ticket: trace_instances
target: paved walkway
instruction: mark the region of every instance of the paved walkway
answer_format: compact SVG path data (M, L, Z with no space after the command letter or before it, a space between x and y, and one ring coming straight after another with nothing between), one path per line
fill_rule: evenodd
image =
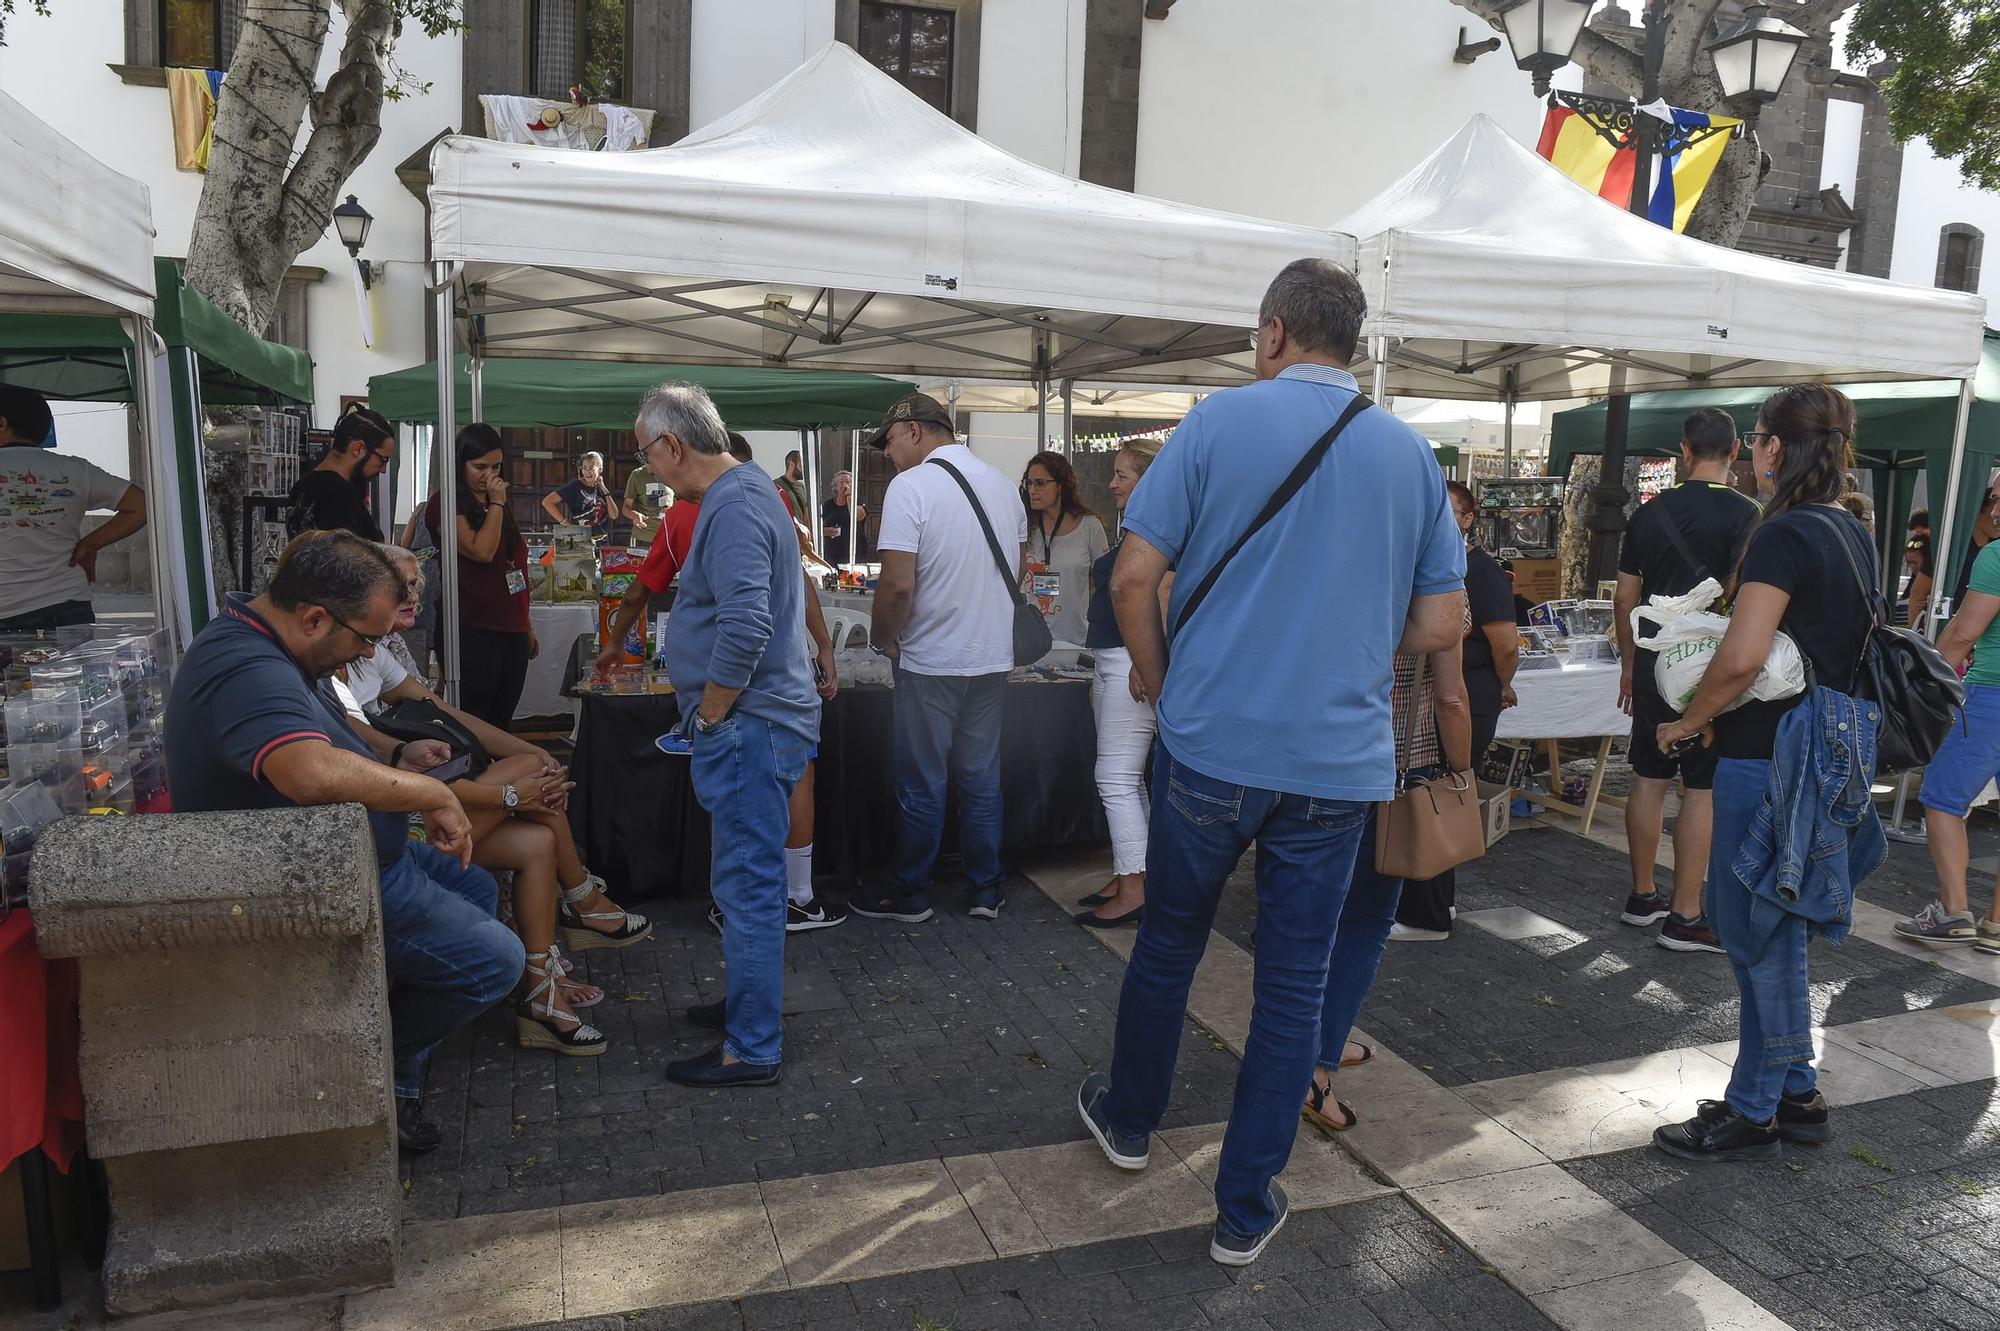
M1363 1024L1381 1043L1377 1059L1340 1077L1364 1121L1337 1142L1302 1133L1285 1177L1298 1211L1258 1264L1232 1274L1205 1259L1214 1161L1248 1019L1254 901L1235 883L1191 1000L1174 1119L1136 1178L1105 1167L1069 1109L1080 1071L1104 1064L1127 932L1095 936L1067 922L1068 902L1104 880L1101 861L1033 865L997 925L950 915L914 928L858 920L789 947L788 1079L778 1092L690 1094L659 1081L658 1062L698 1045L681 1012L720 993L718 943L693 911L671 911L656 944L588 958L615 1053L588 1063L517 1055L501 1021L487 1022L443 1053L434 1100L457 1129L445 1150L411 1168L402 1284L340 1300L128 1324L163 1330L453 1328L458 1330L803 1327L973 1331L979 1328L1531 1328L1744 1331L1791 1328L2000 1329L2000 1290L1986 1275L2000 1257L2000 961L1961 952L1938 956L1886 939L1887 923L1929 890L1922 849L1900 846L1865 900L1853 942L1813 953L1824 1079L1840 1136L1769 1166L1700 1167L1670 1161L1645 1146L1651 1129L1719 1093L1733 1053L1734 992L1721 957L1668 954L1617 922L1623 856L1557 830L1521 830L1463 875L1460 929L1449 944L1394 946Z

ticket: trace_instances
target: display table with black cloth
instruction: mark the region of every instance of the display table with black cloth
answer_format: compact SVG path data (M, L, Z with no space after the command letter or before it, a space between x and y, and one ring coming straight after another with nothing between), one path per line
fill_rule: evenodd
M675 696L584 693L572 772L578 784L571 803L572 824L589 867L606 878L621 901L707 892L710 839L708 819L694 796L687 757L663 754L654 742L680 719ZM1103 842L1108 834L1094 779L1095 736L1088 681L1012 681L1004 691L1002 740L1003 852ZM892 689L878 685L845 686L825 708L815 790L815 872L845 891L861 875L883 869L892 854L898 817L891 770L893 742ZM956 850L956 800L947 811L944 851Z

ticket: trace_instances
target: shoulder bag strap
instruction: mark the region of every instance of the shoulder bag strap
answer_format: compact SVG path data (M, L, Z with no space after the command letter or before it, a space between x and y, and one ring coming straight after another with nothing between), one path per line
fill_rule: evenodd
M1705 561L1697 557L1692 550L1674 514L1668 509L1662 508L1660 514L1661 523L1670 541L1677 551L1694 571L1713 577L1720 583L1726 582L1727 574L1719 574ZM1660 503L1663 495L1651 502Z
M1285 507L1317 469L1335 441L1354 419L1373 404L1366 395L1357 392L1330 429L1306 452L1238 539L1210 568L1182 606L1173 626L1173 634L1177 636L1231 561L1253 536Z
M1024 602L1015 574L1010 569L994 530L981 504L965 477L949 462L933 457L926 462L938 466L952 477L965 494L985 536L999 572L1008 588L1011 601L1018 607Z
M1833 515L1816 506L1805 506L1805 511L1824 518L1832 527L1852 572L1870 610L1872 622L1871 627L1879 629L1888 617L1885 613L1884 598L1879 588L1871 588L1854 555L1847 531Z

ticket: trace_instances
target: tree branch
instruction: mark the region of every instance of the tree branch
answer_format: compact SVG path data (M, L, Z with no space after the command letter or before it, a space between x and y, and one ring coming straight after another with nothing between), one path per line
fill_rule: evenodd
M312 103L312 131L283 185L278 241L295 253L310 247L325 230L344 183L381 135L380 116L384 95L384 74L399 22L393 5L380 0L342 0L349 24L340 64Z
M1696 4L1677 4L1668 6L1663 70L1685 70L1690 72L1707 63L1703 50L1713 30L1714 18L1722 0L1702 0Z

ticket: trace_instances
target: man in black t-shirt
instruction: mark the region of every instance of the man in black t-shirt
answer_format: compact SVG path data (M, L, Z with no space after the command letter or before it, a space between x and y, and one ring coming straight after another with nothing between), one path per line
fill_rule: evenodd
M1620 704L1634 720L1628 753L1635 779L1624 810L1633 888L1620 919L1640 927L1664 919L1659 945L1677 951L1723 951L1702 914L1702 891L1712 828L1713 749L1700 746L1666 755L1656 746L1656 729L1678 715L1661 696L1655 681L1656 654L1635 643L1630 612L1654 595L1683 595L1709 577L1727 589L1748 538L1759 519L1759 505L1727 484L1739 441L1732 417L1717 408L1704 408L1685 419L1681 449L1686 481L1658 495L1634 514L1621 547L1614 609L1621 659ZM1665 796L1675 775L1681 777L1682 798L1674 829L1675 885L1671 902L1655 886L1654 868L1663 827Z
M394 455L394 432L382 415L358 404L349 407L335 424L332 442L320 463L296 483L289 494L288 533L294 537L309 530L345 530L379 543L384 535L366 504L366 487L385 471Z

